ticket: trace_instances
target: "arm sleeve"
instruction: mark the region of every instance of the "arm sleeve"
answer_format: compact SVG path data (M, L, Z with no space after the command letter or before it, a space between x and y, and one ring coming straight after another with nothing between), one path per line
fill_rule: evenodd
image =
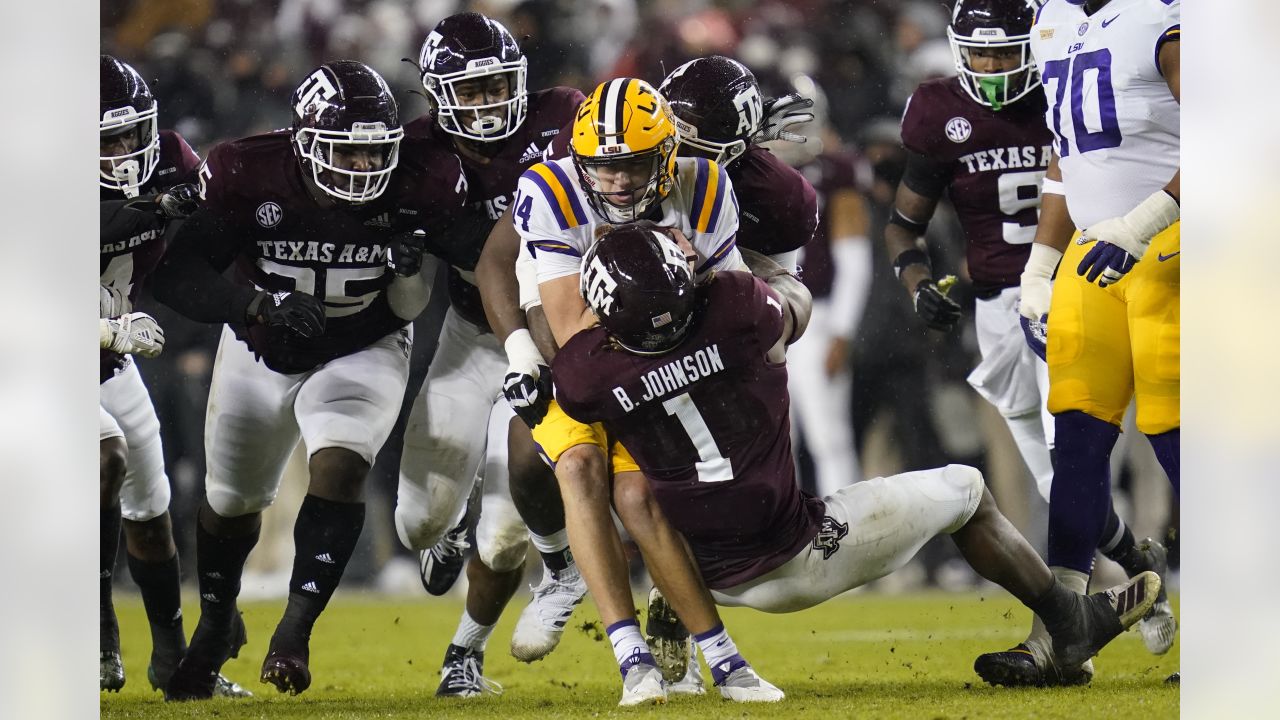
M951 168L948 164L940 162L920 153L908 150L906 165L902 179L902 183L908 188L921 196L933 199L939 199L945 191L951 180L952 175Z
M202 208L184 222L152 277L152 292L156 299L191 319L202 322L245 322L248 305L258 293L255 289L234 284L221 274L235 258L237 247L230 239L235 233L214 211Z

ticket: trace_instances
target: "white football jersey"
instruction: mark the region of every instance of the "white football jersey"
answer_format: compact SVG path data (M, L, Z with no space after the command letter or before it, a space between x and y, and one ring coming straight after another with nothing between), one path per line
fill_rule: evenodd
M536 260L538 284L579 273L582 258L595 241L596 227L604 223L589 204L570 156L534 165L520 177L513 203L513 220L524 246ZM696 273L700 279L709 271L746 269L735 244L738 227L738 205L727 172L713 161L700 158L677 158L674 186L660 204L661 216L656 222L660 225L679 228L689 240L697 254Z
M1145 198L1164 187L1179 168L1180 112L1157 63L1161 46L1180 37L1180 0L1113 0L1091 16L1086 17L1081 0L1048 0L1041 9L1031 32L1032 49L1048 103L1046 122L1054 137L1070 215L1078 229L1129 212Z

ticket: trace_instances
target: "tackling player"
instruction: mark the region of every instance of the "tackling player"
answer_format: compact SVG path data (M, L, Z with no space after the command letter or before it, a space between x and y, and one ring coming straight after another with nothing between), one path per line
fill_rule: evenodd
M558 401L568 415L582 422L598 422L630 450L650 484L660 512L685 536L716 602L780 613L805 609L896 570L935 534L951 534L962 554L981 575L1002 586L1045 620L1056 654L1065 662L1082 663L1151 609L1162 581L1150 571L1102 593L1086 596L1068 590L1000 513L976 468L957 465L855 483L822 500L808 495L797 487L788 431L785 347L803 332L808 313L804 298L777 281L788 273L775 263L768 274L779 292L745 272L711 273L700 285L683 250L652 225L631 225L609 231L584 256L580 290L600 324L570 338L553 360ZM733 665L711 661L713 675Z
M545 576L512 639L513 653L522 660L537 659L554 648L574 607L581 601L587 589L572 561L559 503L523 497L519 491L541 486L556 495L555 480L528 440L508 453L508 435L528 439L529 430L516 416L502 394L508 357L486 321L474 272L486 238L508 208L520 174L540 160L565 154L575 110L584 97L577 89L558 87L531 93L526 92L527 61L515 39L502 24L477 13L462 13L443 19L425 39L418 61L423 83L435 110L407 124L406 135L441 143L459 156L468 180L468 206L447 232L432 240L431 249L449 263L450 306L430 368L412 409L406 429L395 518L401 542L420 553L424 585L433 595L446 593L461 569L466 523L448 529L465 510L473 486L482 475L483 507L476 530L478 553L468 561L467 604L445 656L437 696L476 697L494 685L483 677L484 650L500 616L521 581L530 535L546 564ZM516 477L508 483L508 464ZM546 364L534 349L536 364Z
M727 173L712 160L676 157L677 133L670 107L658 91L642 80L623 77L600 84L577 111L568 158L538 164L522 175L513 204L514 225L535 265L538 295L555 342L560 346L585 325L590 313L577 289L582 256L607 227L647 218L659 221L684 241L684 251L697 259L699 272L743 267L735 242L738 208ZM572 421L552 401L533 436L554 467L562 492L571 547L607 628L624 681L622 705L665 701L666 693L662 676L636 622L621 544L610 516L610 469L614 477L613 492L645 481L623 446L608 441L601 428ZM723 696L739 701L778 701L783 693L762 679L737 653L677 535L661 517L634 517L626 504L618 504L619 516L640 548L651 575L690 631L696 633L712 667L732 658L733 666L715 677Z
M1051 0L1041 8L1031 32L1031 46L1047 97L1046 124L1053 130L1054 149L1043 185L1040 221L1022 279L1021 312L1031 340L1046 350L1050 383L1048 408L1055 418L1058 459L1051 496L1048 559L1056 574L1070 587L1083 591L1093 570L1093 548L1106 538L1107 506L1111 498L1109 460L1127 405L1136 397L1138 429L1147 436L1176 493L1179 486L1180 418L1180 163L1180 0ZM1156 611L1167 620L1142 634L1149 650L1163 653L1171 646L1176 628L1167 598L1160 596ZM1033 673L1013 657L992 665L992 671L1019 683ZM1062 673L1078 674L1074 667L1064 667ZM1049 282L1060 265L1052 290Z
M206 418L207 494L198 514L197 561L202 614L185 658L166 689L167 700L208 698L212 676L231 651L230 630L246 557L257 541L261 513L273 503L286 461L301 438L308 453L310 484L294 528L295 555L287 608L272 637L260 679L294 695L310 687L309 642L312 628L337 586L364 524L363 483L373 459L394 426L407 384L412 335L406 325L427 305L430 278L419 273L401 277L387 268L390 248L398 244L402 263L416 256L463 209L467 183L456 155L423 140L403 140L395 99L382 77L360 62L335 60L310 72L291 98L293 127L215 146L200 173L204 206L186 222L156 277L156 297L193 320L225 323L216 359ZM227 281L220 273L234 262L237 282Z
M163 343L163 333L153 319L143 313L129 313L143 285L159 261L174 223L192 212L195 201L194 175L200 160L183 138L171 130L158 130L158 103L144 80L132 66L108 55L100 56L100 281L106 301L101 308L103 348L100 359L100 482L102 489L100 552L100 689L119 692L125 681L111 585L123 523L130 573L140 589L151 632L153 649L147 675L153 687L163 688L187 649L180 604L180 571L169 511L170 485L165 472L159 421L136 364L127 355L155 356ZM220 675L214 678L215 693L239 698L251 694Z

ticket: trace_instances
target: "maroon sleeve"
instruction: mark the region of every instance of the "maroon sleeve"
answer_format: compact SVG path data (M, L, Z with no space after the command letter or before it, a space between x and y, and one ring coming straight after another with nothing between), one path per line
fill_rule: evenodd
M742 309L730 315L734 320L726 328L726 341L756 343L761 354L767 352L782 335L784 328L782 300L764 281L744 271L718 272L710 289L711 294L707 304L723 307L734 307Z
M196 179L195 175L201 164L201 159L182 136L174 131L161 131L162 143L165 135L170 135L174 150L173 154L177 170L173 182L175 184L187 182L194 182Z
M416 139L406 139L402 148L402 161L411 157L413 170L409 193L410 203L417 211L420 226L430 236L443 231L460 215L466 206L468 188L462 165L458 156L429 141Z
M236 176L241 175L243 170L233 143L225 142L217 145L212 149L198 171L198 183L204 208L226 220L240 223L244 218L239 217L233 191L236 181Z
M768 255L773 255L796 250L806 245L813 237L818 227L818 204L815 189L805 177L764 148L753 148L729 171L737 198L742 206L737 245Z
M936 143L942 134L931 126L931 114L929 110L931 101L929 87L921 84L908 100L901 122L901 135L902 143L907 149L925 156L934 156L937 151Z
M597 396L603 390L594 386L600 374L590 367L591 350L601 344L605 337L603 329L598 327L575 334L557 353L552 361L552 375L555 387L555 399L565 413L578 422L589 424L606 419Z
M569 144L572 138L572 128L577 109L585 99L583 93L575 88L563 87L551 88L553 102L556 109L565 119L565 123L559 132L548 145L545 155L544 160L550 160L562 158L569 155Z

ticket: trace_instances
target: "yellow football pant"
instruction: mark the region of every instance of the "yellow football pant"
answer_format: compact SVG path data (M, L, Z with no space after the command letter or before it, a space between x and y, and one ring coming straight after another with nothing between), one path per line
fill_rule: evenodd
M1077 245L1075 235L1064 256L1054 285L1048 322L1047 349L1050 383L1048 409L1052 414L1076 410L1119 426L1130 399L1137 395L1137 428L1146 435L1158 434L1180 427L1180 222L1155 236L1143 258L1123 279L1106 288L1087 282L1075 269L1092 245Z
M632 471L639 471L639 466L629 453L620 443L611 442L600 423L584 424L570 418L560 407L556 401L552 400L547 415L532 431L533 437L547 459L553 463L557 462L562 454L572 447L583 444L590 444L598 446L610 461L610 466L614 474Z

